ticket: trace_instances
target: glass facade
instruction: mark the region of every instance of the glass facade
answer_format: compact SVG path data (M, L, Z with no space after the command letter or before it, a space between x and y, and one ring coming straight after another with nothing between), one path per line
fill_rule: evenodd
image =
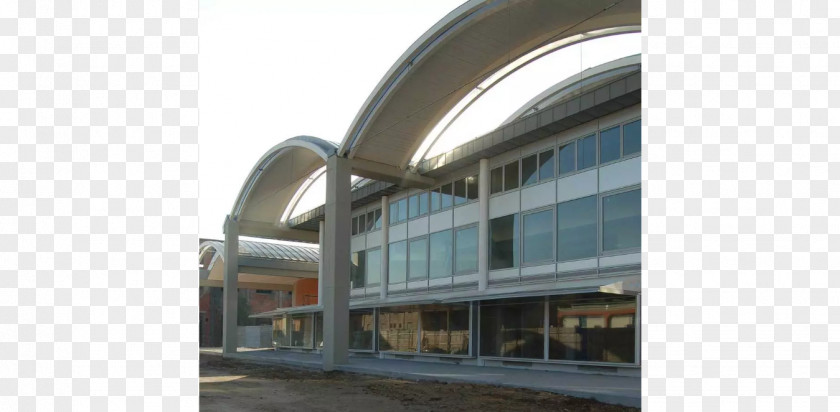
M538 174L538 165L537 154L533 154L533 155L522 158L521 163L522 170L521 177L521 185L524 186L532 184L537 182L539 177Z
M597 256L597 195L564 202L557 205L557 261L565 261Z
M553 211L549 209L538 212L523 214L522 253L522 259L523 263L537 263L553 260Z
M461 355L469 355L470 333L470 313L468 304L452 304L450 305L423 305L421 313L421 333L420 352L427 353Z
M478 230L477 226L455 230L455 273L457 274L477 272L478 268Z
M375 286L380 284L381 276L381 250L379 248L366 251L366 286Z
M438 278L452 276L452 230L446 230L440 232L432 233L429 237L429 278Z
M453 205L452 192L452 183L441 186L441 209L445 209L450 207Z
M365 286L365 269L366 257L364 251L360 251L351 253L351 260L350 275L351 289L356 288L360 288Z
M559 148L558 152L559 174L561 175L567 173L572 172L576 170L575 161L576 147L576 143L572 142Z
M506 191L518 188L519 186L519 160L509 163L504 166L504 190Z
M490 185L490 193L493 194L503 191L503 167L497 167L499 168L492 169L490 173L491 182Z
M620 128L617 126L612 128L600 131L600 162L604 163L619 159L621 156L621 151Z
M610 251L639 248L641 244L641 193L639 189L603 197L603 248L605 252Z
M467 200L474 200L478 199L478 176L474 175L466 179L467 189Z
M439 188L432 190L430 193L430 210L433 212L437 211L440 209L440 205L441 195L440 188Z
M406 240L389 244L388 262L389 260L388 273L389 273L388 280L390 284L406 282L406 267L407 263L406 248Z
M553 149L541 152L539 155L539 179L544 180L549 179L554 177L554 150Z
M483 301L480 306L480 354L484 356L537 359L544 359L544 297Z
M453 188L454 204L459 205L467 202L467 196L466 179L461 179L453 182Z
M577 141L577 170L582 170L596 165L596 144L595 135L590 135Z
M290 342L289 335L286 329L286 317L281 317L279 318L274 318L272 321L272 339L275 346L290 346Z
M625 156L636 153L641 152L641 120L638 120L628 123L623 126L623 155Z
M491 219L489 223L490 231L490 269L500 269L517 267L519 262L519 226L518 224L519 214L514 214L494 219Z
M584 295L570 295L550 298L549 304L549 358L560 360L610 362L635 363L635 352L636 302L635 297L618 295L601 297L588 297Z
M390 307L380 308L379 321L379 350L384 351L411 352L416 352L418 343L418 331L419 309L416 307L407 307Z
M419 216L420 211L419 198L417 195L410 197L408 201L408 218L410 219Z
M361 310L351 310L349 316L349 348L355 350L373 350L374 324L374 314L373 309L363 309Z
M290 346L304 348L313 348L314 320L311 312L304 314L300 314L292 315L290 319L290 334L291 342Z
M422 238L409 241L409 265L408 280L416 280L425 279L428 277L427 264L427 238Z
M424 192L420 194L419 193L418 199L419 197L419 215L422 216L428 214L429 210L429 192Z

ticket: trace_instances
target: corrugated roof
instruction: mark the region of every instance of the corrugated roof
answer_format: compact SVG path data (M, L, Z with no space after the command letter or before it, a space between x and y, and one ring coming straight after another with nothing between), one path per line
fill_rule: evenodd
M239 256L244 256L262 259L274 259L278 260L311 263L319 263L319 251L318 247L314 247L287 245L264 242L241 240L239 242ZM209 240L202 243L200 249L203 250L207 247L212 247L220 254L224 254L224 242L217 240Z

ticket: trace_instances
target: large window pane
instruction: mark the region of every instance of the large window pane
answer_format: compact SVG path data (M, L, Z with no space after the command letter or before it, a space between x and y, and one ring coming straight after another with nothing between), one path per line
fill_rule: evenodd
M518 188L519 186L519 161L515 161L504 166L504 190L506 191Z
M389 224L393 224L398 222L398 206L397 202L392 202L389 206Z
M291 347L312 348L313 346L313 337L314 327L312 314L300 314L291 316Z
M595 134L587 137L577 140L577 170L585 169L594 166L596 163L596 145Z
M358 217L353 217L351 220L351 235L357 235L358 233Z
M618 126L612 128L600 131L600 162L605 163L620 158L620 130Z
M410 219L419 216L419 198L416 194L408 199L408 218Z
M372 211L367 213L366 224L366 231L369 232L373 230L374 228L374 212Z
M286 325L287 321L287 317L280 317L278 318L274 318L272 322L272 330L273 336L272 338L275 346L290 346L290 335L288 332Z
M573 142L559 148L558 153L559 170L559 174L569 173L570 172L575 171L576 167L575 166L575 143Z
M413 280L426 279L428 274L427 269L427 238L423 238L409 241L409 272L408 276L409 280Z
M389 269L389 277L388 281L392 284L397 283L401 283L406 281L406 240L389 244L389 252L388 256L389 264L388 271Z
M436 278L452 276L452 255L453 251L452 244L452 233L450 229L443 231L431 234L429 238L429 278Z
M476 227L455 230L455 274L476 272L478 269L478 239L478 228Z
M375 228L379 230L382 226L382 209L376 209L375 212Z
M552 210L544 210L544 211L533 213L523 215L523 238L522 259L524 263L532 263L553 260L553 215Z
M553 149L546 151L539 153L539 179L542 180L549 179L554 177L554 150Z
M536 154L529 156L522 159L522 170L521 183L523 187L530 184L536 183L538 179L538 173L537 156Z
M468 177L466 180L467 186L467 199L472 200L478 199L478 175Z
M424 192L419 195L419 214L420 216L425 215L428 213L429 209L429 194L428 192Z
M381 249L374 249L366 251L366 284L369 286L374 286L379 284L381 280Z
M365 275L365 251L360 251L358 252L353 252L351 255L351 267L350 273L351 289L356 288L364 287L365 285L364 279Z
M463 304L452 304L450 305L424 305L421 314L421 352L428 353L465 355L469 354L469 305Z
M514 214L490 220L490 269L498 269L509 268L518 266L519 258L518 251L519 247L518 236L518 215Z
M441 199L440 188L436 188L429 193L431 194L430 201L430 209L433 213L434 212L440 209L440 201Z
M557 204L558 253L557 260L562 261L593 257L597 255L597 196L588 197Z
M570 295L550 299L549 305L549 359L631 363L635 361L635 326L636 302L633 296L597 297L589 295Z
M452 206L453 202L452 195L452 183L441 186L441 209L445 209Z
M416 307L392 307L392 308L380 308L379 333L379 347L381 351L416 352L418 343L417 336L418 329L419 311Z
M503 167L497 167L499 168L492 169L490 175L491 179L490 192L492 194L504 191L503 190Z
M640 247L641 243L641 191L637 190L621 193L603 198L603 251L609 251Z
M374 317L373 313L373 309L364 309L362 310L351 310L349 316L349 349L360 350L373 350Z
M532 298L508 299L482 302L480 308L480 355L485 356L539 359L544 359L544 299L540 298Z
M407 220L407 199L403 198L397 202L398 204L398 221L401 222Z
M623 125L623 131L624 135L623 140L623 155L627 155L640 152L641 150L641 121L639 120Z
M467 199L466 194L466 179L461 179L453 182L454 190L454 204L458 205L466 203Z

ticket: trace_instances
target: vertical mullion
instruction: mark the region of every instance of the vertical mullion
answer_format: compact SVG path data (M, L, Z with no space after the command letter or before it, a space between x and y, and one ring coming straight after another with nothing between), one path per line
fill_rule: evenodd
M548 361L549 357L549 345L550 341L549 336L549 320L550 316L549 307L549 297L547 294L544 298L544 323L543 327L544 333L544 360Z

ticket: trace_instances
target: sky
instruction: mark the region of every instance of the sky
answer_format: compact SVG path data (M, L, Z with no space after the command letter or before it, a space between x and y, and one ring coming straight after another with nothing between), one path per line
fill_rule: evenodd
M413 42L448 13L462 4L463 0L307 0L200 0L199 167L199 233L202 238L223 238L222 225L241 187L257 160L274 145L298 135L310 135L340 143L359 109L385 73ZM593 41L556 52L518 71L489 91L463 114L432 149L429 156L446 151L460 143L494 129L517 108L548 87L584 69L613 59L640 52L642 42L637 34ZM317 182L292 216L323 203L325 184Z

